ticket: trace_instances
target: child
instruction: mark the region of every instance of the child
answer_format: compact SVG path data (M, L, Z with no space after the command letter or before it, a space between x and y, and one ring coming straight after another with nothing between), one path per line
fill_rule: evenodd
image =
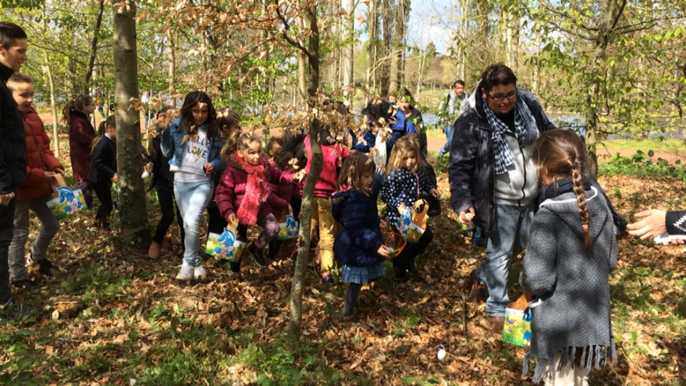
M332 211L334 219L340 223L343 229L336 237L334 245L334 250L337 257L343 264L342 271L342 280L349 285L346 291L342 322L359 322L354 313L354 307L362 285L380 277L384 276L383 260L389 256L389 250L383 243L383 238L380 228L380 221L376 201L372 196L373 177L376 167L371 158L366 154L359 152L352 152L343 163L338 183L338 187L341 191L334 193L331 198L333 204Z
M333 247L334 243L334 222L330 198L332 194L336 189L337 171L343 161L350 153L348 148L337 142L326 129L321 129L319 136L323 158L323 166L314 188L314 198L312 202L312 234L318 225L319 233L319 241L318 246L319 252L321 283L326 284L332 282L331 271L334 261ZM307 163L304 170L309 173L311 165L311 150L310 139L308 135L304 141L304 150L307 157Z
M101 203L96 215L95 225L89 229L94 230L101 228L111 233L110 225L108 219L113 207L112 194L112 183L117 181L116 146L116 120L114 115L110 115L107 119L101 122L98 129L98 136L93 140L93 144L90 170L88 176L91 185Z
M87 95L81 95L70 101L66 104L63 110L63 117L69 126L69 133L70 155L74 178L77 182L77 188L82 191L86 205L90 209L92 206L92 196L91 187L89 181L89 174L91 162L91 156L93 140L96 136L95 131L90 121L90 116L95 110L95 106L93 98Z
M611 323L610 295L608 278L610 271L615 269L617 261L617 248L614 227L610 211L599 191L588 183L589 172L584 142L574 131L557 129L543 133L536 143L533 158L543 186L540 208L533 218L528 246L523 262L522 285L536 300L530 302L532 339L530 349L524 359L523 378L528 372L530 359L536 358L537 362L533 383L544 379L548 385L588 385L587 376L592 368L616 359L616 352Z
M148 252L148 257L152 259L159 259L164 238L169 228L174 221L174 214L176 211L176 218L180 231L182 241L185 236L182 217L180 213L178 205L174 200L174 177L169 168L169 159L162 154L161 147L161 135L159 135L162 130L161 126L167 119L171 107L164 107L158 112L157 117L158 122L157 127L158 135L151 140L149 144L150 161L153 163L153 177L150 185L150 189L156 188L158 200L162 214L155 231L151 245Z
M36 289L40 286L29 279L26 264L24 250L29 232L29 208L35 213L42 224L39 232L33 243L30 255L29 262L36 263L40 266L39 272L47 276L53 276L51 271L53 266L46 256L50 243L61 227L59 223L46 204L52 197L52 183L56 182L55 178L56 174L64 175L64 168L50 149L50 141L38 113L31 107L34 93L33 79L22 73L16 72L8 79L7 86L12 93L23 119L26 136L26 144L27 176L25 181L20 183L18 187L17 200L14 213L14 234L9 249L10 270L13 285L29 289Z
M276 184L270 183L269 186L271 193L269 202L272 207L274 216L279 220L282 213L287 210L296 189L294 184ZM285 152L281 150L277 150L272 156L273 164L278 167L281 171L293 171L294 169L292 162L294 155L289 152ZM269 259L276 260L282 241L274 238L269 244Z
M283 141L281 138L277 138L272 136L269 140L267 144L267 155L271 164L274 165L275 163L275 155L278 153L283 151Z
M207 207L208 219L208 233L214 233L221 234L224 228L227 224L220 212L216 203L215 196L216 189L219 185L220 179L225 166L222 162L222 168L214 171L213 176L214 190L210 202ZM222 147L234 131L241 132L240 119L237 113L227 108L222 108L217 113L217 124L221 132L221 141Z
M279 231L279 223L269 202L269 183L293 183L295 178L300 176L292 172L282 172L276 167L269 164L266 157L262 154L261 137L251 133L242 133L235 131L222 150L222 157L227 160L227 165L216 193L216 201L223 217L228 223L239 224L238 235L238 240L246 241L247 226L258 224L265 230L247 248L253 256L257 265L264 267L268 265L263 253L264 248L275 238ZM240 261L231 263L231 271L236 274L240 273Z
M220 158L221 144L220 132L216 119L216 111L208 95L201 91L193 91L186 96L179 116L172 121L168 128L162 132L161 148L165 156L169 158L170 170L174 175L174 195L183 218L185 234L183 263L176 279L182 281L203 280L208 276L199 254L200 222L201 216L208 205L214 188L212 176L213 171L223 168L223 164Z
M386 214L391 224L394 228L400 218L400 213L413 206L424 191L437 198L441 196L436 188L435 181L425 172L426 168L417 168L422 162L419 142L415 134L408 134L397 140L393 148L386 170L386 180L381 191L381 200L387 204ZM413 275L419 275L415 262L416 257L425 251L433 238L432 230L428 226L416 244L408 244L400 254L392 260L396 271L395 281L406 282L408 269Z

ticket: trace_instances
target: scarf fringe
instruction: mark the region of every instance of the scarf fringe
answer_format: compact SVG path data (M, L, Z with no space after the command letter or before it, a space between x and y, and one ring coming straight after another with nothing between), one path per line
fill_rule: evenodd
M581 369L591 369L606 365L617 360L616 345L612 337L610 347L598 345L591 345L583 347L566 347L560 351L560 360L557 366L553 366L550 362L553 358L538 358L530 351L525 355L524 360L521 379L526 379L530 370L530 363L532 359L536 359L536 365L532 380L533 383L539 383L545 377L552 377L555 371L559 371L570 363L573 370L577 366L576 359L577 350L581 350L579 365Z

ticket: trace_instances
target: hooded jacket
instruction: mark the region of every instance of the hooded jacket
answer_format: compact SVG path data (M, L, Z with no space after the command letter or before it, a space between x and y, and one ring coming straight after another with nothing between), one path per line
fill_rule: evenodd
M522 285L533 297L540 299L537 306L531 306L532 317L531 321L532 339L529 353L525 357L523 375L527 374L529 359L536 358L537 364L533 382L537 383L548 372L553 372L553 366L545 366L544 360L551 360L557 352L562 354L562 364L575 359L575 351L581 351L580 366L587 369L617 358L611 323L609 275L617 266L617 246L614 226L610 210L597 188L591 187L586 193L588 209L590 214L589 231L594 241L591 250L586 252L583 247L583 231L575 194L570 191L544 201L535 215L531 226L529 242L523 263Z
M222 216L225 220L230 213L237 213L238 209L241 205L245 196L248 179L248 174L237 162L232 155L223 172L218 186L215 191L215 200ZM266 171L267 183L275 185L289 183L293 184L294 171L284 172L269 163L266 157L262 156L261 161ZM270 203L275 203L274 198L278 199L274 193L270 192L266 201L259 206L257 217L258 220L269 214L275 212Z
M19 183L25 180L26 176L26 148L25 133L22 118L17 108L17 104L6 86L7 81L14 71L0 62L0 138L3 138L0 142L0 194L8 194L14 191Z
M448 170L451 193L451 205L457 214L473 206L476 214L473 220L475 225L490 232L493 230L495 205L494 195L495 191L495 177L494 166L495 160L493 140L493 131L488 122L482 104L482 93L476 92L473 96L476 100L475 104L464 112L455 122L455 132L452 139ZM540 132L555 129L554 125L549 121L536 97L530 92L521 88L517 87L517 98L521 98L531 111ZM530 200L534 197L525 197Z
M36 111L33 109L22 114L24 124L26 140L26 180L19 184L17 197L19 201L27 201L52 194L52 186L43 180L45 171L54 172L58 169L65 169L63 167L50 148L50 140L44 128L44 125Z
M383 236L380 230L380 220L375 199L367 196L356 190L348 190L334 193L331 198L333 216L336 221L340 223L343 229L335 238L334 249L336 258L346 265L359 267L375 265L385 260L380 254L376 251L383 245Z
M91 162L92 143L95 137L95 131L86 114L78 110L74 110L70 112L69 134L70 154L74 178L78 181L83 180L88 180Z

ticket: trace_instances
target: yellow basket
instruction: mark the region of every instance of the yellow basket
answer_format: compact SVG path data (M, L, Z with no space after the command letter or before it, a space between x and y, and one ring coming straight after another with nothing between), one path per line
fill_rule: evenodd
M394 249L390 253L388 259L392 259L400 254L403 250L407 244L407 240L403 236L398 233L393 231L389 231L384 234L384 244L388 247Z

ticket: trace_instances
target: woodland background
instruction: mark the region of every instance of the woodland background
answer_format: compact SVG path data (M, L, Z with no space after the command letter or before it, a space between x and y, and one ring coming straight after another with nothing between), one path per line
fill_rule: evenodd
M323 117L314 98L319 91L338 99L351 100L353 111L359 111L367 99L409 87L422 111L431 115L455 78L465 79L470 91L488 63L503 62L515 69L521 85L537 93L548 111L567 114L574 118L558 121L585 134L590 151L599 158L600 181L618 208L628 216L645 207L684 208L684 133L686 0L523 1L491 0L243 1L189 0L109 1L2 0L1 18L21 24L29 34L29 61L23 69L37 80L37 107L58 122L61 105L76 95L101 90L117 113L121 211L115 221L121 233L109 236L87 233L92 213L87 212L65 223L49 254L63 271L38 294L17 293L19 298L43 311L30 324L0 324L0 382L7 385L184 384L334 385L345 384L492 385L530 384L519 379L524 350L506 344L486 330L484 308L464 303L469 274L483 258L483 250L472 248L450 210L444 160L437 164L445 216L436 219L437 238L419 265L425 281L398 286L385 279L361 296L361 324L347 327L335 323L342 307L343 284L321 287L307 264L309 248L308 215L302 220L298 261L284 260L262 270L249 266L243 282L232 282L221 267L213 268L211 282L184 287L172 279L181 252L175 229L162 261L147 261L140 250L159 215L154 195L145 193L137 151L141 141L141 113L135 106L144 89L157 98L152 105L195 89L207 90L216 105L240 111L246 124L280 129L287 123L315 133ZM686 383L686 276L684 250L626 238L620 241L619 267L612 277L613 323L621 357L616 365L593 373L592 385L678 385ZM68 166L66 130L58 125L48 125L63 163ZM443 362L435 359L439 343L450 353ZM429 127L429 137L440 138L442 133ZM355 122L348 120L340 129L354 128ZM522 289L514 286L511 293L513 299Z

